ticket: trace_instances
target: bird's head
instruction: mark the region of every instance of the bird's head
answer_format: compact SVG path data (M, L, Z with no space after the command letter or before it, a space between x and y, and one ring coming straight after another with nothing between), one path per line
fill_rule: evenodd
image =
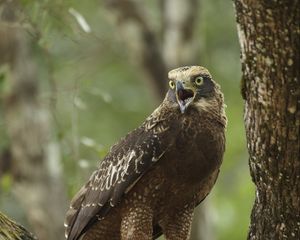
M168 73L169 83L169 90L167 94L167 99L172 102L178 105L181 113L185 113L187 109L193 106L203 108L210 106L223 108L223 96L219 89L219 85L214 82L209 72L206 68L199 66L185 66L172 70Z

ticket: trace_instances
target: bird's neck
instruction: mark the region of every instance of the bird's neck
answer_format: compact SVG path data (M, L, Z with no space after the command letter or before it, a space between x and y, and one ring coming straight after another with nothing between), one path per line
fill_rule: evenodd
M204 101L198 101L197 103L191 104L188 108L185 113L181 113L181 112L177 103L175 102L170 102L165 99L161 105L155 110L153 114L164 115L166 114L173 118L180 118L191 117L191 116L195 117L195 120L199 121L202 119L207 119L213 122L219 123L222 127L226 128L227 123L227 119L225 113L225 106L222 102L221 104L216 100L208 101L202 100ZM167 114L171 112L172 113L171 115Z

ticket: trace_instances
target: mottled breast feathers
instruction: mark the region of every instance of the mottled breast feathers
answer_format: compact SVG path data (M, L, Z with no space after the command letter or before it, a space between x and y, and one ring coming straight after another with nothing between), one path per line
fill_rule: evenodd
M73 199L70 208L67 213L65 222L66 232L66 236L68 240L74 240L81 236L90 225L100 218L104 217L108 210L119 202L123 194L126 194L139 179L145 173L162 157L176 138L179 129L176 125L177 121L170 121L172 118L172 112L170 111L163 114L165 110L162 104L157 110L153 112L140 127L136 129L127 135L111 148L110 151L100 164L98 170L93 173L88 182L84 185Z
M188 221L183 221L190 226L193 209L210 191L217 177L224 153L226 120L223 95L218 84L214 82L207 69L200 66L187 66L169 71L169 83L170 87L163 102L146 120L141 126L127 135L111 148L107 155L100 164L98 170L94 172L88 182L83 186L72 200L70 208L67 213L65 225L67 240L79 240L82 235L84 239L110 239L111 234L107 238L107 233L111 231L114 239L124 238L131 239L133 235L137 239L141 239L139 230L134 222L140 226L141 215L144 219L145 212L139 213L139 208L135 206L140 203L144 206L143 210L149 210L145 225L148 239L153 235L161 234L163 228L167 237L171 235L169 230L163 227L174 221L170 209L180 209L188 203L189 208ZM188 233L184 234L183 240L188 238ZM114 222L119 225L110 229ZM168 238L174 239L177 233ZM129 224L132 230L127 232ZM172 194L172 204L169 198ZM130 238L126 235L131 232ZM188 229L177 227L181 230ZM107 225L103 224L107 221Z

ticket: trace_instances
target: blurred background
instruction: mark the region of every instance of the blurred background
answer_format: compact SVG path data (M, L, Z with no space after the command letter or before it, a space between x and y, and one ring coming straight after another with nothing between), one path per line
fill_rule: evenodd
M85 182L107 152L109 147L128 132L139 126L161 101L168 85L167 72L174 67L193 64L207 67L224 92L228 119L227 142L225 157L217 183L201 209L197 211L193 229L192 240L215 240L242 239L246 238L254 192L249 172L243 121L243 104L240 92L241 68L239 58L239 49L233 5L231 1L215 0L191 0L119 1L115 0L97 1L46 0L34 1L2 1L0 38L5 42L0 50L0 210L25 226L43 239L63 239L60 228L51 238L45 225L62 226L64 214L71 198ZM21 61L12 61L12 69L10 73L1 57L8 55ZM10 24L17 25L23 31L5 29ZM9 41L10 31L14 31L17 41ZM30 80L22 80L22 76L30 76ZM56 208L57 213L50 208Z

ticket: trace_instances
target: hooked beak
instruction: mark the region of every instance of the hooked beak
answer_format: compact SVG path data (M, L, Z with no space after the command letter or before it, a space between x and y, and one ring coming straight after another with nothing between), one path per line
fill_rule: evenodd
M193 100L195 95L193 91L190 89L184 88L184 86L182 82L181 81L177 81L176 84L176 95L177 101L179 105L181 113L184 113L189 105Z

